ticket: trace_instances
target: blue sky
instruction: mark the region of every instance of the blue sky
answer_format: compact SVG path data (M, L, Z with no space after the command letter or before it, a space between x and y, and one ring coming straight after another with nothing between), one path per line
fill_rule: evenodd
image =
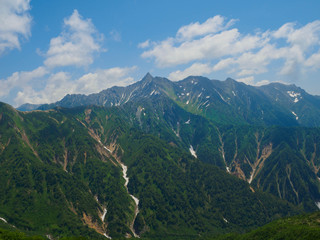
M175 81L180 80L190 75L200 75L215 79L223 80L229 77L253 85L259 85L277 81L300 86L310 93L320 95L320 0L289 1L227 0L223 1L203 0L192 1L116 0L94 0L88 1L70 0L66 1L12 0L0 0L0 100L16 106L26 103L45 103L57 101L69 93L77 93L88 94L100 91L115 85L124 86L139 80L148 72L155 76L166 77Z

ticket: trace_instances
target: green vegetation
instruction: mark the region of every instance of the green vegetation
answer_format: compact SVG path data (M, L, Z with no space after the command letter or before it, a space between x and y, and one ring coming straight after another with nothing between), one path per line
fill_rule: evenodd
M310 211L315 209L314 201L318 199L319 185L315 174L305 162L312 160L315 165L319 164L319 148L313 147L319 143L318 130L272 127L217 125L205 118L187 112L170 99L158 94L153 99L129 103L122 107L105 108L93 106L68 109L59 108L45 112L38 112L21 113L4 104L0 104L0 216L19 229L45 236L49 234L55 237L81 236L94 239L105 238L102 234L106 233L116 239L132 233L130 229L134 215L134 203L124 186L119 160L128 166L129 192L139 199L139 213L134 223L134 230L144 238L196 239L200 236L216 236L230 232L245 232L284 216L291 216L306 210ZM250 177L253 162L263 154L263 149L272 142L272 152L262 168L258 170L250 186L247 182ZM189 151L190 144L195 149L198 158L192 157ZM103 223L100 219L105 207L107 213ZM225 173L227 164L233 174ZM280 198L277 183L281 183ZM113 152L111 153L102 146L106 146Z
M262 240L266 239L283 240L293 240L298 239L309 240L320 239L320 212L315 212L315 213L282 219L273 222L250 232L245 234L229 234L213 239L224 240L233 240L231 239L244 240L248 239L253 240Z
M248 184L228 174L211 164L205 163L194 158L187 152L173 144L169 144L165 141L127 125L128 120L120 109L105 109L97 107L90 107L90 121L87 126L95 130L97 135L106 136L106 145L112 144L115 140L119 144L118 155L128 167L128 174L130 178L129 191L139 199L140 212L135 223L136 232L152 238L158 237L162 238L169 237L186 238L195 237L201 234L216 234L231 231L240 231L258 226L289 213L298 213L300 210L293 210L293 206L270 195L259 192L253 193ZM84 110L77 112L79 119L89 119Z
M37 232L43 235L50 234L54 236L90 236L96 239L104 237L95 231L111 233L115 236L122 236L129 231L128 224L133 212L130 206L131 200L124 187L120 168L112 163L109 156L105 155L97 150L97 143L79 121L56 111L22 114L17 112L6 105L2 104L1 109L2 116L0 122L1 135L0 142L0 216L4 218L10 223L23 230ZM102 223L100 218L104 207L108 208L108 214L105 221L109 224Z

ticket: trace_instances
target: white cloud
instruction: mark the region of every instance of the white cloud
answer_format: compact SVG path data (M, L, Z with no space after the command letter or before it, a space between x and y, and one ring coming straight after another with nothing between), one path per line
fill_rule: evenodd
M57 101L63 98L67 94L87 94L99 92L104 89L117 85L118 86L124 86L129 84L133 82L133 78L130 76L131 72L135 70L137 67L117 68L104 69L98 70L92 73L88 73L77 79L72 79L71 75L66 72L60 72L50 75L44 88L40 90L36 90L30 86L30 85L18 92L15 102L17 106L27 102L36 104L45 103L49 103Z
M183 79L189 76L197 76L211 73L212 71L212 67L208 64L198 63L194 63L188 68L182 71L179 70L174 72L170 73L168 78L171 80L176 81L182 80Z
M146 48L150 46L150 40L149 39L144 42L138 44L138 48Z
M309 67L318 68L320 68L320 51L312 55L306 60L305 65Z
M189 24L180 28L177 33L177 38L182 40L185 39L191 39L195 37L202 36L207 34L219 32L230 27L230 26L234 24L235 20L230 20L229 22L225 23L225 18L219 15L218 15L208 19L203 23L201 24L198 22Z
M76 9L73 13L69 18L64 19L64 30L58 37L51 39L49 49L46 54L47 59L45 60L44 64L49 67L68 66L85 66L90 65L93 61L93 53L103 51L100 43L102 36L97 31L91 21L91 19L83 19Z
M77 78L73 77L71 73L57 70L55 67L64 66L85 66L93 63L93 53L103 51L100 43L101 37L95 28L90 19L83 19L76 9L73 13L70 17L64 19L64 30L58 37L51 39L49 50L45 53L41 53L40 50L36 50L46 58L43 65L32 71L26 71L16 72L5 79L0 79L1 86L0 91L0 97L8 97L13 99L16 107L24 103L51 103L59 100L67 94L71 94L75 93L82 94L91 94L113 86L124 86L132 83L134 79L130 75L137 67L125 67L123 68L117 67L106 69L101 69L90 72L85 72L81 77ZM11 2L23 2L17 0Z
M268 80L263 80L258 82L254 85L257 86L261 86L270 84L270 81Z
M244 35L239 32L237 28L229 29L235 22L233 19L227 22L226 19L220 16L216 16L209 19L205 22L201 24L197 22L181 27L178 31L175 38L169 38L161 42L152 42L152 48L143 52L141 56L144 58L154 58L159 67L165 67L188 63L193 61L206 59L207 60L218 59L222 57L236 55L262 46L265 42L268 35L257 33L253 35L248 34Z
M75 82L75 92L80 93L87 94L101 91L102 89L106 89L116 85L117 86L125 86L133 82L133 78L128 75L137 68L133 67L122 68L116 67L114 68L97 70L96 72L86 74L80 78Z
M0 56L6 50L15 48L20 49L20 43L22 37L26 39L31 35L30 31L32 18L28 13L30 9L30 3L29 5L30 0L0 0Z
M204 74L209 74L215 71L224 71L225 73L232 74L246 82L255 81L255 76L271 72L292 81L305 78L305 73L311 68L316 71L320 69L320 20L313 21L305 25L300 26L296 23L287 23L283 25L278 29L249 33L241 33L238 29L233 27L235 20L227 21L223 16L216 16L201 23L198 22L183 26L179 29L174 37L169 37L163 41L157 42L148 40L145 44L138 46L145 48L141 55L144 58L153 59L158 67L171 67L182 64L185 70L179 70L170 74L171 79L177 79L183 77L196 67L195 63L201 61L206 61L208 66L214 66L201 72Z
M300 28L296 28L296 24L294 23L289 23L285 24L276 31L274 32L273 36L276 38L285 38L287 42L291 44L292 45L296 45L303 50L307 50L310 47L315 45L319 45L320 22L319 19L315 21L310 23L309 23L304 26Z
M24 88L28 87L28 85L32 80L36 80L44 76L48 73L47 69L43 67L38 67L38 68L34 70L29 72L25 71L21 72L16 72L14 73L6 79L1 79L0 97L7 96L8 96L13 89L18 88Z
M231 29L215 34L209 34L199 39L185 41L175 46L176 40L172 38L170 38L154 46L153 48L142 53L142 58L154 58L159 67L165 67L188 63L195 60L212 59L217 59L225 56L238 54L261 46L263 43L262 39L258 36L252 35L241 36L238 29Z
M242 82L248 85L254 85L254 77L252 76L250 76L248 77L235 79L239 82Z

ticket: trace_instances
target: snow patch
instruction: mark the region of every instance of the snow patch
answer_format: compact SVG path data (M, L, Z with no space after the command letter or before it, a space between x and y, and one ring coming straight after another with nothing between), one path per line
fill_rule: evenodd
M189 104L189 100L185 103L188 105Z
M133 93L139 88L135 88L132 92L130 92L129 96L125 102L124 103L124 104L128 102L131 98L133 95Z
M296 113L292 111L291 112L296 118L297 121L299 119Z
M252 171L251 175L250 173L250 178L248 182L250 185L251 183L252 182L255 171Z
M180 137L178 132L176 132L173 128L172 130L177 137L179 138Z
M296 93L293 91L287 91L287 93L288 93L290 97L294 98L302 95L300 94L302 93Z
M113 239L105 233L103 234L106 238L111 239Z
M125 166L122 162L121 164L123 175L124 180L125 178L125 182L124 187L125 185L126 189L129 182L129 178L127 176L127 166Z
M105 149L111 153L113 152L105 146L103 146ZM100 143L101 143L101 142L100 141Z
M6 223L8 223L4 218L0 217L0 220Z
M227 223L229 223L227 219L223 217L223 220Z
M318 208L319 210L320 208L320 202L315 202L315 203Z
M133 233L135 238L136 237L141 238L136 234L133 228L134 222L139 212L139 199L134 196L133 195L129 193L128 187L127 187L129 182L129 178L127 176L127 170L128 170L127 166L120 162L121 168L122 166L123 178L125 179L125 183L124 185L127 190L127 191L132 199L133 199L136 205L135 214L135 216L131 227L130 228L130 229Z
M301 93L297 93L293 91L287 91L287 92L291 98L294 98L294 103L300 102L299 101L299 96L301 100L302 96L301 98Z
M186 96L189 96L190 94L191 93L187 93Z
M210 98L210 96L206 96L206 99Z
M226 167L226 171L229 173L230 173L230 169L227 165Z
M105 207L103 210L103 213L101 217L102 222L104 222L106 214L107 214L107 210Z
M150 94L150 96L154 94L155 90L153 90Z
M49 234L47 234L46 237L50 240L54 240L53 236Z
M202 91L198 96L198 98L202 95Z
M197 158L196 152L194 150L192 145L191 144L189 150L192 155L196 158Z
M218 94L222 100L228 104L229 104L223 97L216 89L214 89Z
M206 101L201 105L206 105L209 101L208 99L207 101Z
M134 196L130 194L130 195L134 201L137 207L139 204L139 199Z
M190 119L186 121L185 124L190 124Z
M232 92L235 97L236 95L234 91L233 90Z

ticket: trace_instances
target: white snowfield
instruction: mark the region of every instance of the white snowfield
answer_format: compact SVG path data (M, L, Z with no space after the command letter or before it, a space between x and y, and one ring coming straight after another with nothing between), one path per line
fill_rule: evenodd
M104 222L106 214L107 214L107 210L108 209L104 208L103 213L101 217L102 222Z
M297 93L293 91L287 91L287 92L291 98L294 98L293 102L294 100L294 103L300 102L299 101L302 97L301 98L301 93Z
M127 176L127 170L128 170L127 166L120 162L119 162L122 168L123 178L125 179L125 183L124 185L127 191L127 192L134 201L136 206L135 210L135 214L133 222L131 228L130 228L136 238L140 238L139 235L136 234L133 227L135 219L139 212L139 208L138 207L139 203L139 199L134 196L133 195L129 193L128 188L129 179ZM107 208L106 210L105 208L102 217L104 221L105 216L107 212ZM105 149L111 153L113 152L105 146L103 146ZM104 236L110 239L112 238L106 234L104 234ZM101 143L100 140L99 142Z
M1 217L0 216L0 220L6 223L9 223L5 220L7 219L5 219Z
M296 118L297 121L299 118L295 112L291 111L291 112Z
M191 144L189 150L192 155L196 158L197 158L197 156L195 150L194 150L192 145Z
M120 163L123 171L122 170L123 174L123 178L125 179L125 183L124 186L126 187L127 191L130 196L134 201L136 205L135 212L135 214L133 222L130 228L134 235L134 237L139 238L140 238L139 235L135 234L137 233L135 232L133 227L135 219L137 216L139 212L139 208L138 207L139 203L139 199L134 196L133 195L129 193L128 188L129 178L127 176L127 168L128 170L127 166L126 166L122 163Z

